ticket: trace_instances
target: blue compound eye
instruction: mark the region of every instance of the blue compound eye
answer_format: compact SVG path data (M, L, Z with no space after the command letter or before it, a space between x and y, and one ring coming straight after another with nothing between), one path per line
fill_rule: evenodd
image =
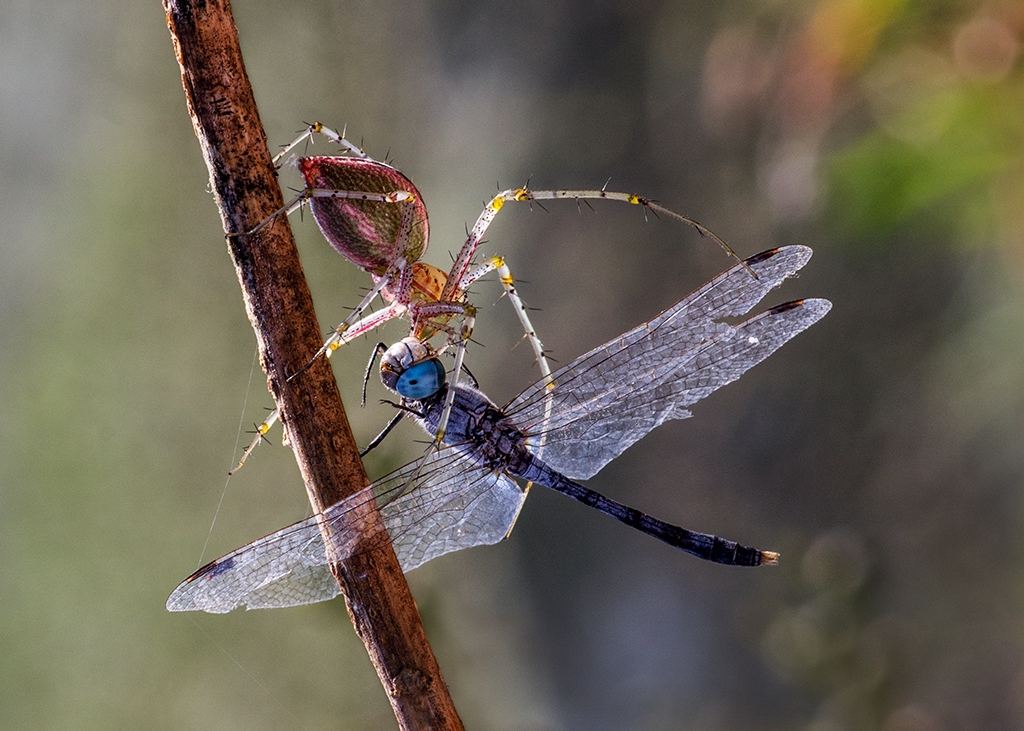
M398 377L394 390L400 395L408 399L421 400L437 393L445 381L445 369L437 358L433 358L412 365Z

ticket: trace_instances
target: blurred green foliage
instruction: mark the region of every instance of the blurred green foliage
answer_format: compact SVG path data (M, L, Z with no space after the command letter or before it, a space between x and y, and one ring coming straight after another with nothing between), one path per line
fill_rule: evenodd
M1024 92L1018 73L1012 78L965 78L945 58L922 51L901 49L894 58L882 53L875 63L882 70L867 69L860 89L875 118L872 126L855 140L840 148L830 165L830 209L853 231L886 229L924 214L950 223L965 222L972 227L1015 212L999 210L999 192L1008 186L1019 189L1023 162L1021 154L1024 126L1019 111ZM969 230L956 232L966 239L974 238Z
M895 123L909 127L940 118L944 123L932 139L918 142L901 139L884 130L875 130L839 152L830 166L831 179L830 202L833 210L852 232L885 230L924 214L952 223L963 222L969 225L991 221L993 187L998 176L1019 170L1019 162L1009 157L1016 151L1012 145L1006 145L1008 131L999 123L1005 116L1001 101L986 90L977 92L967 89L920 101L920 105L906 111ZM983 204L986 209L980 222L974 210ZM962 236L969 237L970 231L959 231Z

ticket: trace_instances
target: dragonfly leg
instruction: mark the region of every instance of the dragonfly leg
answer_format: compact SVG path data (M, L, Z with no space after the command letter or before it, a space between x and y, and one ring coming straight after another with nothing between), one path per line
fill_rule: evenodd
M364 449L360 451L360 458L364 457L373 449L380 445L387 436L403 418L406 415L400 410L389 422L384 428Z

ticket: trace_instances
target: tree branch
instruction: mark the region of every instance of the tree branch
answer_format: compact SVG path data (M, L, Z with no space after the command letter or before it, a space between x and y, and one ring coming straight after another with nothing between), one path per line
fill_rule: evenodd
M321 345L321 333L286 216L281 216L254 237L229 236L228 247L242 288L246 311L257 336L260 358L313 507L317 512L364 488L368 483L328 361L322 357L291 384L285 378L305 365ZM210 172L211 183L226 233L246 232L284 204L243 61L228 1L163 0L192 121ZM390 542L384 549L362 552L331 567L346 598L350 617L376 668L402 729L462 729ZM382 520L371 505L371 514L354 518L361 522Z

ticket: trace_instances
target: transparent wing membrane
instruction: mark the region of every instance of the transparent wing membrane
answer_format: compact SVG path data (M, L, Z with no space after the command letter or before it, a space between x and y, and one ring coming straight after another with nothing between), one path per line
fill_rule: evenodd
M328 508L323 514L332 538L333 560L344 560L355 550L374 550L390 537L403 571L411 570L440 555L473 546L497 543L509 532L525 500L525 494L509 476L484 469L458 446L435 452L392 473L357 494ZM203 611L220 614L244 606L250 609L288 607L332 599L340 592L328 566L328 558L317 515L253 542L201 568L177 587L166 602L168 611ZM367 532L366 521L348 519L369 500L377 500L387 534Z
M722 320L747 314L768 292L807 263L812 251L800 245L762 252L745 262L757 275L756 280L744 265L736 265L650 321L580 357L552 374L552 389L536 383L506 405L504 412L526 432L530 441L544 439L544 462L569 478L584 479L595 475L604 465L665 420L689 417L687 407L733 380L825 314L830 306L824 300L807 300L789 314L767 312L760 316L776 322L771 337L755 344L745 329L766 327L756 319L733 326Z

